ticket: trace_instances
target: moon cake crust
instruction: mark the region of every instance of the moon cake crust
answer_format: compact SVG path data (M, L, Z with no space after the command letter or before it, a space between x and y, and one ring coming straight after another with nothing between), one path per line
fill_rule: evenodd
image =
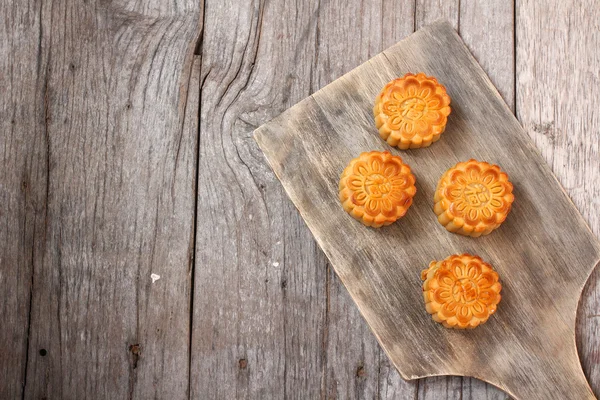
M351 216L360 221L365 225L377 228L390 224L405 215L411 204L416 191L415 178L411 171L409 166L402 161L401 157L392 155L388 152L371 151L363 153L351 161L342 173L339 185L339 198L343 207Z
M451 100L444 86L439 83L436 78L420 73L416 74L408 73L407 74L386 84L376 99L373 111L376 125L382 139L392 146L396 146L401 149L426 147L438 140L446 128L447 118L451 111L450 104Z
M501 298L500 292L502 288L497 272L479 257L468 254L452 255L441 261L432 261L428 269L422 271L421 276L423 283L423 294L427 312L432 315L433 320L440 323L447 328L462 329L472 329L486 322L496 310Z
M438 183L434 196L434 211L439 221L448 231L474 237L488 234L501 225L506 219L514 200L513 187L506 174L496 165L471 159L466 162L460 162L445 172Z

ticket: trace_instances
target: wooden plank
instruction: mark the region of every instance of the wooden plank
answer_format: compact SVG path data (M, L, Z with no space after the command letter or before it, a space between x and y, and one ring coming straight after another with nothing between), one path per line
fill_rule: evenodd
M505 102L514 113L515 68L514 10L514 2L499 0L461 0L458 30L466 45L500 93Z
M419 29L440 19L448 21L455 29L459 29L460 1L456 0L445 1L441 0L416 0L415 21L415 29ZM462 384L462 378L453 376L441 376L439 377L426 378L418 382L418 399L434 399L438 398L443 399L451 399L457 396L461 396Z
M414 10L413 1L409 4L399 3L390 4L386 2L382 4L368 3L370 7L346 2L342 5L332 1L321 7L319 14L319 47L325 49L318 54L319 63L315 67L317 71L326 66L324 78L318 80L317 88L323 87L337 77L374 55L378 48L386 48L414 30L409 17ZM466 29L465 40L475 43L471 48L490 70L493 82L504 83L504 91L511 97L514 86L513 42L512 37L513 8L511 4L496 2L467 2L462 8L459 16L458 2L444 2L442 7L436 2L422 1L417 3L419 19L415 22L421 26L438 18L444 18L458 22L459 18L464 18L461 22ZM369 396L374 387L370 380L373 375L367 374L374 369L361 355L373 353L367 336L369 332L361 318L357 318L357 309L346 304L349 298L343 289L336 288L329 291L329 338L337 337L342 343L332 343L328 352L328 361L335 360L334 371L328 375L328 380L336 382L336 393L354 394L354 397ZM467 397L506 398L503 392L482 382L465 377L466 383L456 376L455 377L426 378L426 394L440 399L448 389L455 393L462 390ZM413 383L395 379L397 375L393 367L389 368L388 359L384 355L379 357L380 373L377 391L381 397L413 396ZM350 32L345 30L351 20L358 26ZM343 292L343 302L337 301L331 297ZM484 37L499 38L489 47L490 40L480 40ZM336 285L341 285L334 273L330 282ZM346 57L353 61L344 66ZM339 316L334 306L340 304ZM357 375L363 378L357 386ZM356 392L355 387L360 387L363 391ZM487 36L482 32L486 26ZM328 385L328 390L332 389L333 385ZM336 337L337 331L343 333ZM345 349L342 353L336 349ZM382 42L384 47L377 47Z
M514 3L501 0L461 0L458 21L458 30L466 45L500 93L506 104L514 113L514 90L515 74L514 53L515 49L514 30ZM505 399L509 396L497 388L474 378L464 377L462 381L461 390L461 399L477 399L494 400Z
M43 2L39 43L44 55L38 68L47 75L37 87L36 98L43 99L43 130L34 134L47 150L43 158L31 160L47 170L47 192L41 209L46 208L43 230L34 236L35 246L41 250L33 254L33 291L25 398L185 398L188 394L190 273L193 242L194 191L196 156L198 88L198 68L192 70L193 52L198 31L200 11L196 1L136 1L112 3L79 0ZM151 273L161 277L152 281Z
M474 0L452 1L420 0L416 2L415 26L419 28L441 18L448 20L460 33L465 43L486 72L509 106L514 110L514 8L512 3L501 1L488 1ZM419 385L419 397L442 398L450 398L458 393L461 398L505 398L506 396L502 391L490 385L471 378L448 377L425 378Z
M549 390L554 395L591 398L591 392L581 372L573 342L576 306L580 291L590 270L600 256L600 243L590 233L582 219L524 136L520 126L455 33L445 24L436 24L389 49L256 131L256 137L280 179L388 354L406 378L446 374L475 376L494 383L520 398L546 398ZM443 141L430 148L401 154L419 174L418 190L422 193L402 222L380 230L370 230L352 221L339 205L337 190L338 175L351 157L363 150L385 147L373 131L371 109L372 100L386 81L414 68L438 76L453 96L453 113ZM504 294L502 308L489 323L466 335L446 329L431 322L421 305L420 283L413 275L430 260L458 251L475 252L493 263L503 278ZM510 218L497 234L474 240L446 233L431 216L430 196L441 173L458 160L474 157L501 164L515 183L516 202ZM419 232L429 232L422 239L436 236L436 248L422 244ZM544 304L544 317L530 318L538 314L539 304ZM540 341L532 332L543 332L544 340ZM445 57L428 57L443 52Z
M264 2L214 1L208 0L206 9L202 59L201 133L199 165L198 217L191 370L191 398L289 398L300 394L305 398L320 398L323 380L327 271L324 257L292 204L287 198L251 137L254 128L312 92L317 43L318 1L304 1L292 6L283 2Z
M597 112L596 100L600 94L598 82L600 35L598 27L600 12L597 2L589 0L584 2L566 1L552 1L541 4L534 1L516 1L517 69L517 114L523 125L596 236L600 236L600 214L598 210L600 195L600 117ZM589 280L582 296L578 314L577 336L578 348L584 371L595 393L600 394L600 281L600 273L597 267Z
M415 11L415 31L438 20L443 19L447 21L452 25L454 29L459 29L460 1L458 0L416 0Z
M39 14L41 2L29 2L28 7L12 2L1 2L0 7L0 89L0 208L0 315L3 319L0 328L0 399L21 399L25 377L27 342L33 258L40 252L40 247L35 245L35 239L43 236L46 189L46 165L37 161L45 159L46 152L44 132L43 99L38 94L42 88L46 71L40 67L48 53L39 47L40 27Z
M462 388L463 390L461 377L443 376L439 376L435 377L430 377L421 380L418 387L418 399L429 400L438 400L442 399L451 400L462 400Z
M390 364L374 336L332 268L328 267L326 336L325 383L324 398L352 399L393 398L415 399L416 383L404 381ZM317 58L314 67L316 78L311 89L316 91L392 44L412 33L414 28L414 1L375 1L369 2L333 0L321 3L318 17L318 39Z

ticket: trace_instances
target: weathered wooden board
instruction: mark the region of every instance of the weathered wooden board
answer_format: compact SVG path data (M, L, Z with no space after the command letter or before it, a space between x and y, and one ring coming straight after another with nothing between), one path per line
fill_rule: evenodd
M511 108L517 97L514 111L596 235L600 234L598 203L600 183L599 122L593 106L600 93L596 84L599 9L593 0L538 2L527 0L513 2L478 0L422 0L241 2L208 0L201 80L197 59L188 86L177 98L187 100L181 147L187 161L177 163L178 174L189 171L176 193L190 207L194 179L197 91L202 90L201 177L198 194L199 205L197 265L191 383L194 398L206 398L212 395L290 397L463 399L502 398L502 393L472 378L438 377L404 382L385 356L349 296L264 161L249 131L418 28L440 17L449 19ZM22 398L26 363L47 366L27 375L27 396L82 396L95 389L94 397L149 397L153 390L162 397L181 397L186 378L185 340L169 341L144 329L143 305L132 305L127 294L146 290L149 279L137 274L138 262L121 265L126 279L93 273L92 266L62 269L60 279L44 280L59 263L40 264L42 255L59 251L81 260L102 261L112 242L129 242L120 257L132 259L135 245L151 240L153 233L138 226L134 234L105 230L115 219L135 210L133 203L124 205L126 212L108 204L94 220L105 250L95 253L79 244L68 253L53 238L45 224L68 226L67 220L47 211L63 200L54 183L68 175L58 173L68 161L55 165L61 138L74 137L72 127L57 125L57 115L95 121L104 101L118 111L124 91L108 86L101 99L69 90L105 80L115 82L121 72L132 68L139 88L160 77L165 88L176 81L152 72L145 78L146 56L152 59L152 71L189 70L189 57L181 66L162 56L160 46L168 44L176 54L195 38L188 30L189 10L203 3L120 0L76 2L76 8L65 8L64 1L5 2L0 5L0 161L0 314L4 318L0 328L0 398ZM55 335L58 315L48 312L28 329L30 295L35 296L33 311L61 294L64 313L75 310L76 293L85 293L85 287L102 287L104 304L95 336L83 344L69 339L82 328L81 317L61 317L61 357L46 342ZM580 357L593 389L599 391L600 285L598 270L593 274L581 303L578 324ZM129 134L138 135L135 125L172 104L166 88L137 108L135 97L126 114L110 113L115 127L129 120ZM179 303L150 300L150 308L159 303L176 310L175 326L185 325L185 295L171 286L163 296ZM97 179L116 173L119 160L138 176L126 159L135 153L118 150L124 135L109 141L117 146L106 153L115 165L98 171ZM111 49L111 33L133 30L136 37L124 35L127 50ZM141 36L164 32L162 40L144 51L135 45ZM141 187L170 169L167 160L138 181ZM243 191L236 192L232 174L212 175L210 169L229 170L243 178ZM243 202L247 218L230 218L235 211L222 211ZM184 272L191 258L179 257L168 268ZM211 237L225 225L235 241ZM102 127L87 128L86 140L103 136ZM87 242L90 230L83 224L72 232ZM172 134L145 127L145 138ZM138 198L165 191L157 183ZM265 278L252 275L256 264L264 268ZM171 323L160 315L146 325ZM167 379L160 373L174 367L177 372ZM132 310L140 310L140 330L137 318L130 318ZM178 229L179 224L165 223L163 230ZM74 285L77 271L81 272L81 288ZM27 355L28 330L32 333L31 349ZM102 143L83 145L104 151ZM190 232L172 236L178 243ZM41 326L45 331L39 340L34 337ZM128 348L139 343L138 355ZM180 126L172 118L165 126ZM89 61L68 63L70 58ZM66 156L76 161L76 151ZM81 179L71 185L82 188Z
M516 43L516 83L517 91L516 114L546 161L597 237L600 237L600 117L597 106L600 95L598 72L600 68L600 31L598 23L600 19L600 3L594 0L578 1L551 0L542 3L534 0L520 0L516 2L515 28L518 39ZM600 268L596 268L590 278L581 298L576 329L578 348L583 368L595 393L600 395L600 292Z
M15 2L18 13L10 32L19 62L14 63L8 110L2 106L2 134L13 116L12 134L0 146L5 152L0 157L10 165L0 175L10 199L8 247L2 249L2 269L9 267L9 281L25 289L32 285L29 337L23 333L23 313L13 327L15 351L28 339L28 356L20 360L10 354L16 370L7 379L19 376L27 359L27 373L4 398L19 398L20 383L25 380L24 398L80 399L89 398L184 398L188 396L191 278L195 193L196 142L198 133L199 63L193 68L195 44L201 19L199 3L193 0L161 1L146 0L138 1L56 1ZM9 245L16 252L14 258L3 258ZM13 18L9 8L0 18ZM152 273L161 276L153 283ZM4 351L0 363L5 365Z
M288 394L299 393L306 398L318 398L321 390L323 327L326 323L326 277L325 258L267 165L251 136L255 127L311 93L310 85L315 56L317 1L301 1L291 13L286 2L209 1L206 5L202 52L202 87L200 122L197 235L191 368L191 397L199 399L234 399L285 398Z
M40 15L41 2L31 2L29 7L23 7L23 2L0 2L0 321L0 399L22 399L27 356L27 341L32 277L33 259L41 250L40 243L33 240L41 236L44 228L47 172L46 163L46 147L44 133L44 97L39 95L42 91L46 70L39 67L44 55L39 47L39 38L41 34Z
M510 107L514 103L514 80L515 76L514 65L514 3L501 0L442 0L418 0L416 6L415 27L418 29L439 19L447 19L460 34L465 43ZM423 400L452 399L479 399L494 400L508 398L505 393L491 385L473 378L450 376L441 376L416 380L419 389L418 398Z
M344 286L337 277L331 265L327 263L326 293L327 297L327 318L324 327L324 387L320 397L326 399L382 399L413 400L417 395L417 382L404 381L385 355ZM414 31L415 1L361 1L331 0L327 2L322 1L318 17L318 30L319 40L316 47L317 61L313 67L316 78L311 93L327 85L342 75ZM295 268L304 269L304 265L299 264Z
M492 85L453 29L447 23L437 23L414 34L313 95L256 131L256 137L267 158L385 350L405 378L444 374L473 376L490 382L519 398L546 398L551 395L584 398L594 397L581 371L574 343L575 312L580 293L586 279L600 256L600 246ZM386 82L409 71L422 71L437 76L446 86L453 99L453 109L444 138L430 148L401 153L416 173L418 191L412 210L400 222L380 230L368 229L352 220L340 207L337 198L337 181L347 162L362 151L373 149L389 149L378 137L372 121L371 107L374 97ZM494 265L501 275L504 285L502 307L489 323L471 332L449 331L431 321L422 304L419 271L429 262L463 250L479 254ZM443 171L457 162L472 157L500 164L511 176L517 199L510 217L500 230L487 237L474 239L448 234L437 222L431 210L434 186Z
M475 54L493 66L491 77L495 84L512 91L514 76L512 66L513 40L499 40L512 34L512 5L503 1L491 6L486 2L461 2L462 17L456 0L451 7L441 7L438 1L340 1L302 1L294 2L206 2L204 38L202 49L202 100L198 227L192 353L192 391L194 397L221 395L244 397L258 393L275 398L291 393L306 397L367 398L447 398L460 398L492 398L494 392L505 398L502 392L476 380L438 377L415 381L403 381L381 349L348 293L330 267L293 205L286 196L250 135L250 131L412 32L415 27L442 17L451 19L476 36L471 44ZM239 175L243 190L230 189L239 183L227 172L216 175L210 171L216 169ZM244 299L260 299L251 307L238 300L238 289L243 289ZM484 32L497 37L497 48L480 39ZM232 216L243 202L246 216ZM219 22L225 19L236 22L236 29ZM228 234L215 236L209 226ZM252 272L265 270L263 279ZM225 240L227 235L246 240ZM261 331L260 340L256 339L255 331Z

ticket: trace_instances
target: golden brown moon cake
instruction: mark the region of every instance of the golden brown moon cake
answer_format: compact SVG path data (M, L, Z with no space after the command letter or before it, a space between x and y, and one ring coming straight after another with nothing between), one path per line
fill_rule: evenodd
M396 146L401 149L426 147L438 140L445 129L448 115L451 111L450 104L451 100L444 86L439 83L436 78L427 76L423 73L413 74L409 73L386 84L376 99L373 111L374 111L375 123L382 139L386 140L391 146Z
M358 157L350 161L342 174L339 185L339 198L344 209L352 216L366 225L378 228L384 225L388 225L405 215L416 192L415 178L407 164L403 163L401 157L392 155L388 152L371 151L363 153Z
M466 162L460 162L445 172L438 183L434 198L434 211L439 221L448 231L474 237L488 234L501 225L507 217L514 200L513 187L506 174L496 165L471 159Z
M472 329L486 322L496 310L501 298L500 292L502 288L497 272L479 257L468 254L452 255L441 261L432 261L428 269L422 271L421 277L423 281L423 293L427 312L432 315L433 320L443 324L446 328L463 329Z

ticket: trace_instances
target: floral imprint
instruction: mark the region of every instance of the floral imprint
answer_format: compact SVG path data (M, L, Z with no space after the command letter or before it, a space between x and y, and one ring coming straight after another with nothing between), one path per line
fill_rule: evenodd
M355 218L369 226L378 227L390 224L405 215L412 202L412 198L416 192L415 179L408 165L404 164L400 157L392 155L388 152L371 151L364 153L352 160L342 174L339 187L339 197L345 210Z
M409 73L403 77L389 82L383 89L376 99L374 110L375 122L381 137L393 146L397 146L401 149L425 147L438 140L446 125L447 117L451 113L450 98L447 94L445 87L437 82L436 78L427 76L422 73L415 74Z
M439 181L434 198L434 210L438 217L439 222L450 231L469 236L478 236L488 234L499 226L506 218L511 208L514 197L512 193L513 187L506 173L502 172L498 166L474 160L457 164L446 172Z
M429 268L421 272L424 297L427 310L435 321L442 323L446 328L465 329L474 328L483 323L494 313L501 298L500 293L502 287L497 272L488 264L483 262L481 258L467 254L450 256L444 260L431 262Z

